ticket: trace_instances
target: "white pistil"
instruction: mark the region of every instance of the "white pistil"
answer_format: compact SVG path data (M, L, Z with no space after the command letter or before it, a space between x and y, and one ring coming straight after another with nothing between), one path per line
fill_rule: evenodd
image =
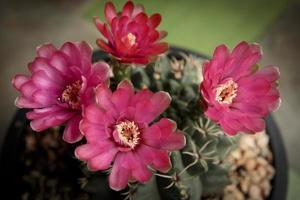
M237 96L237 91L238 87L237 82L236 84L233 80L229 80L225 83L220 85L216 88L216 95L215 97L216 101L220 103L221 104L231 104L236 96Z
M132 149L134 149L137 144L138 144L140 139L139 137L140 133L138 127L135 123L130 121L125 121L127 122L122 122L117 125L116 124L116 128L120 142L123 145L128 146Z
M127 39L130 45L133 46L136 42L136 36L134 34L130 33L127 34Z
M61 96L61 98L59 100L62 102L68 103L71 108L74 109L80 109L80 97L79 93L81 88L81 81L77 81L69 85L67 85Z

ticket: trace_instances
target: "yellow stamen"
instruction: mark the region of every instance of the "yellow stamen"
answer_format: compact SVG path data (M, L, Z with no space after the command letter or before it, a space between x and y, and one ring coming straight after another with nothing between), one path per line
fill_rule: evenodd
M221 104L231 104L236 96L237 96L237 91L238 85L233 80L229 80L225 83L220 85L216 88L216 98L215 96L216 101L220 103Z
M61 102L64 102L69 104L72 109L80 109L80 97L79 93L81 88L81 81L77 81L69 85L67 85L61 96Z
M117 125L116 124L116 128L120 142L123 145L128 146L132 149L134 149L137 144L138 144L140 139L139 137L140 133L138 127L135 123L130 121L125 121L127 122L122 122Z

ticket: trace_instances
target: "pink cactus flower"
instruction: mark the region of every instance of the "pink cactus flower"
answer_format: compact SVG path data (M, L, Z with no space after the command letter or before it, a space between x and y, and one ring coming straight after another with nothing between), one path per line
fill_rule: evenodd
M156 30L161 21L161 17L160 14L154 14L149 17L147 15L144 11L143 7L139 5L135 5L129 0L124 6L122 12L118 14L112 2L108 2L105 6L105 15L107 24L102 22L97 16L94 20L96 27L107 40L107 42L102 39L98 39L97 43L100 48L109 53L120 61L120 62L127 63L146 64L152 61L157 55L165 52L168 48L168 44L164 42L158 42L166 36L166 32Z
M46 44L37 48L37 56L33 62L28 66L32 76L24 75L16 75L12 81L14 87L21 92L21 96L17 98L15 103L18 108L30 108L34 110L27 113L27 118L32 120L30 124L33 130L38 131L42 131L46 129L66 123L63 138L66 142L73 143L78 141L83 137L79 130L79 123L82 117L81 113L83 106L93 102L93 88L99 84L107 81L109 74L109 67L106 63L102 62L91 64L92 48L84 42L73 43L67 42L60 49L56 49L52 44Z
M86 138L87 143L76 148L75 153L76 157L86 162L89 169L94 171L99 170L107 170L112 166L109 178L109 184L112 189L117 190L124 189L129 181L137 181L141 183L145 183L150 180L152 174L148 166L165 173L170 169L171 165L169 157L169 152L183 148L185 144L185 137L181 132L176 130L176 123L166 118L162 118L156 123L151 122L162 113L169 106L171 99L168 93L164 92L153 93L146 89L135 93L131 82L127 81L123 81L118 86L117 90L113 92L105 85L98 86L96 90L96 104L89 105L84 111L83 119L80 124L80 129Z
M279 71L277 67L269 66L259 69L257 63L261 58L262 54L259 46L255 44L249 44L245 42L240 42L231 53L225 45L221 45L216 48L212 59L204 64L203 73L204 79L200 87L200 91L203 97L207 107L205 114L211 119L219 124L227 134L234 135L238 132L253 133L261 131L265 128L265 122L263 118L280 106L280 96L276 82L279 78Z

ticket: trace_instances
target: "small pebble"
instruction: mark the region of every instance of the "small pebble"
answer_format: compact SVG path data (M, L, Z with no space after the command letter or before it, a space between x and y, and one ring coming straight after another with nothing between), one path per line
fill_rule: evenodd
M262 194L261 192L261 188L257 185L251 185L249 189L249 195L251 200L263 200L263 198L261 194Z
M255 168L257 164L257 162L255 158L250 158L252 159L247 160L245 167L247 171L253 171Z
M241 199L250 200L260 200L267 199L270 193L272 188L271 181L274 178L275 170L272 164L273 156L269 146L269 136L264 132L253 135L242 135L237 149L229 153L227 157L225 162L231 165L229 175L232 184L225 187L222 199L225 200L237 200Z

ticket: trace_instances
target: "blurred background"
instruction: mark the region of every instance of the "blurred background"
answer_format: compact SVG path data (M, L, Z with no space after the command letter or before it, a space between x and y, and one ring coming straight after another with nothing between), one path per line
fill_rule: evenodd
M192 49L210 56L216 45L223 43L232 48L240 41L257 42L262 45L264 54L262 64L273 64L279 67L281 72L280 88L282 97L282 106L274 115L282 134L288 155L290 165L289 190L288 200L299 199L300 191L300 161L299 157L300 147L299 143L300 117L300 66L299 62L300 54L300 1L294 0L187 0L163 0L157 1L138 0L134 2L143 3L148 13L160 12L163 18L160 28L168 31L167 41L175 45ZM0 86L1 90L0 111L1 126L0 131L0 144L1 146L8 125L16 110L13 103L17 94L12 87L10 82L15 73L27 73L27 64L35 57L35 47L47 41L59 46L66 41L79 41L84 40L90 43L96 50L95 39L100 36L92 22L92 16L97 15L103 17L104 0L1 0L0 13ZM114 1L119 9L125 1Z

